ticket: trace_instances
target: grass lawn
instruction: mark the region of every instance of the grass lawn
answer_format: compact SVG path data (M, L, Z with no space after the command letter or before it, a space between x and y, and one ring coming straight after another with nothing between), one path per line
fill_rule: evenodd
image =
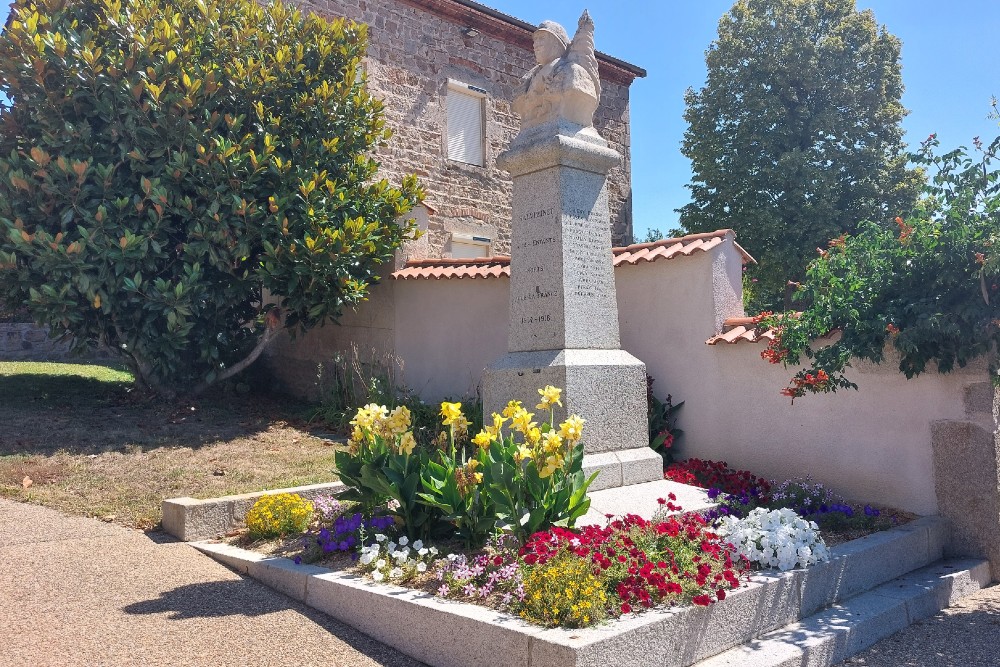
M193 401L168 402L135 396L130 373L99 365L31 362L0 362L0 497L39 504L73 514L96 517L131 527L151 530L160 524L160 502L165 498L184 496L202 498L335 480L332 443L310 435L302 417L303 405L293 401L254 394L244 395L222 392Z

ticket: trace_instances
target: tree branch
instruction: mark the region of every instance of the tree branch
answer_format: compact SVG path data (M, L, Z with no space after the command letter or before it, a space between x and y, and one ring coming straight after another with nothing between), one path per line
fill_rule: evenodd
M203 381L193 389L192 395L199 395L211 386L217 382L226 380L241 372L257 360L269 344L281 329L282 317L280 310L276 307L268 312L265 321L265 331L255 347L244 359L233 365L228 367L223 371L212 381Z

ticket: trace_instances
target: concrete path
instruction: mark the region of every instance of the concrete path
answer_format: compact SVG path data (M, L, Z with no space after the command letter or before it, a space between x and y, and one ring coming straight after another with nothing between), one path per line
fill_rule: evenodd
M70 517L48 509L0 499L0 666L138 667L171 666L214 667L322 666L327 667L417 667L421 664L335 621L257 583L237 575L187 545L161 534L150 535L89 519Z

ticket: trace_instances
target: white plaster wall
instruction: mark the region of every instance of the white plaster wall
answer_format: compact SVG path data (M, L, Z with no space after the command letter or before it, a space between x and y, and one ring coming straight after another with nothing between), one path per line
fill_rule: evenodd
M708 252L618 267L616 277L623 348L646 363L658 396L673 395L675 401L686 401L679 420L685 434L679 454L721 460L775 479L813 475L849 499L884 503L921 514L936 513L930 423L940 419L964 419L964 387L986 379L986 368L965 369L945 376L934 372L906 381L890 360L879 367L862 364L849 374L861 390L803 397L793 404L779 393L794 372L760 359L763 343L705 345L726 318L743 315L741 301L741 259L731 240ZM427 401L475 395L484 367L506 352L509 303L509 279L492 279L388 280L373 291L371 301L344 319L343 326L330 325L292 343L283 341L271 359L272 367L307 372L309 360L327 360L354 341L362 350L374 345L393 349L403 363L403 382Z
M849 499L884 503L921 514L936 513L930 427L931 420L964 418L964 386L986 380L986 368L969 368L947 375L928 373L908 382L891 360L877 366L862 363L848 374L859 386L859 390L808 396L792 401L779 394L795 371L760 359L765 343L704 344L713 332L705 328L713 320L712 305L731 312L735 307L725 299L719 276L733 276L733 271L719 271L720 262L739 265L739 258L729 244L710 253L696 253L690 257L620 268L617 273L624 348L647 363L658 397L671 393L675 402L685 400L678 425L686 431L679 453L684 457L717 458L775 479L813 475Z
M476 395L483 370L488 364L507 352L509 300L509 278L395 280L395 352L403 361L403 376L407 386L427 401Z
M395 326L395 283L388 275L391 269L387 269L381 282L371 287L368 298L356 306L346 308L338 323L326 323L303 334L293 336L283 331L268 347L262 360L280 388L295 395L319 401L330 385L323 380L321 367L333 365L335 357L353 358L354 348L362 360L376 359L383 360L393 351Z

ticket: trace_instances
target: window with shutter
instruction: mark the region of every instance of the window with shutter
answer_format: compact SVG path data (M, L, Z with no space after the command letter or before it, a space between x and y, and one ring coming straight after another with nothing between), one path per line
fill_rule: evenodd
M450 81L446 97L447 115L447 157L452 160L483 167L484 160L483 111L484 95L477 90L471 88L465 84Z
M450 241L450 256L454 259L469 259L487 257L491 256L491 239L486 237L476 236L471 236L460 234L453 234Z

